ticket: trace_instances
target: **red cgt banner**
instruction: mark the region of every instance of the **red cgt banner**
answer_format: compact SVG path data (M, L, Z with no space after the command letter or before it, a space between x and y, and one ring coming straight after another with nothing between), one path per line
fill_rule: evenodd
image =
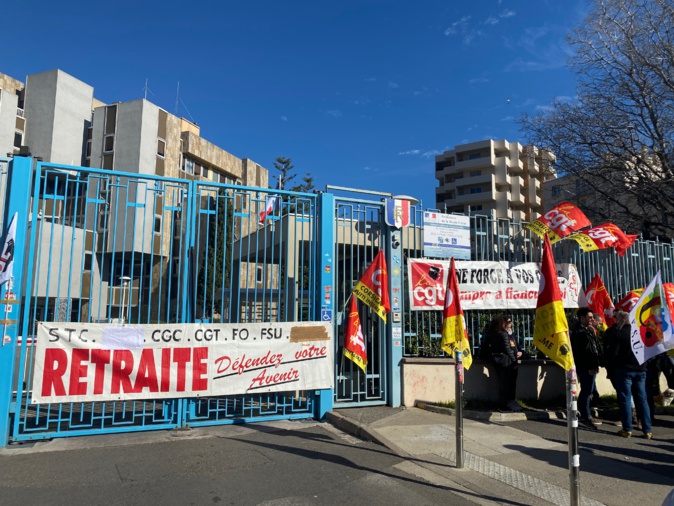
M595 227L569 235L567 239L572 239L576 241L585 252L614 247L619 256L624 256L626 251L634 242L638 236L625 234L619 227L612 223L605 223Z
M547 232L551 244L552 244L577 231L590 225L590 221L578 207L571 203L567 202L563 202L548 211L542 216L536 220L528 224L526 228L543 238Z

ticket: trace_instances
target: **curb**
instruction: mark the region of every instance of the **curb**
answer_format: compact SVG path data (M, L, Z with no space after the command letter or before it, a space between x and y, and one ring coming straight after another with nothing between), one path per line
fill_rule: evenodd
M550 411L532 411L530 410L522 412L504 413L499 412L467 410L463 409L463 416L472 420L494 422L510 422L532 420L566 419L566 414L560 410ZM414 404L417 408L441 414L455 416L456 412L454 408L443 407L422 401L418 401Z
M380 434L375 430L370 429L365 425L353 420L333 411L326 412L327 421L336 428L353 436L365 441L371 441L376 443L389 449L401 457L408 459L414 458L413 456L385 437Z

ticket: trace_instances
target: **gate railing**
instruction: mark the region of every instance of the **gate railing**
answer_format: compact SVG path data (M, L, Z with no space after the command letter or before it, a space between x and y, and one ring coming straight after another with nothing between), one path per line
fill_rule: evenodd
M582 286L586 288L596 273L600 275L609 293L616 302L630 290L647 286L655 274L660 271L665 282L674 282L674 243L638 239L622 258L611 249L583 252L575 241L561 241L552 246L556 262L576 264ZM471 260L485 261L540 262L542 251L542 240L524 227L529 223L478 215L471 215ZM403 290L404 312L405 356L438 357L445 356L440 347L442 328L442 311L411 311L406 285ZM481 334L485 326L494 315L506 312L505 310L465 310L466 323L473 350L477 348ZM530 346L533 333L533 318L535 310L506 310L512 318L514 335L518 337L520 346ZM416 231L403 234L403 247L408 258L423 258L423 209L414 207ZM407 280L406 264L403 278Z
M15 291L24 294L17 337L10 393L11 437L16 441L64 436L167 428L281 418L312 417L319 408L315 401L320 392L288 392L208 398L49 404L30 404L37 321L121 323L264 322L308 321L317 319L316 290L318 228L315 223L318 195L273 190L278 199L276 209L262 221L259 217L271 190L39 162L36 166L32 189L25 194L24 228L28 233L24 286L17 278ZM32 160L16 156L9 170L20 169L32 174ZM32 203L29 214L27 201L32 193Z

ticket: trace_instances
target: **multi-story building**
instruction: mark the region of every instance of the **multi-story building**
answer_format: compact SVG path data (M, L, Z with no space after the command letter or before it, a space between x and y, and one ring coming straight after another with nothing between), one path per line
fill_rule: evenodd
M11 154L18 153L20 147L23 143L23 138L25 134L24 99L24 83L3 74L0 74L0 156L5 156Z
M180 242L184 234L185 220L181 215L184 193L179 184L163 184L162 178L228 183L267 188L268 171L248 158L240 159L201 137L198 125L172 114L144 99L106 104L94 98L94 88L59 69L27 76L26 84L0 73L0 146L5 154L27 153L53 164L99 168L136 174L139 178L128 177L114 182L108 177L93 178L83 171L79 177L57 169L46 176L40 195L39 214L30 223L38 228L38 240L50 246L38 249L39 260L35 273L39 303L35 316L37 320L61 320L77 312L82 320L104 311L97 318L121 317L123 304L138 312L149 299L166 307L165 301L178 297L178 265L185 250ZM55 264L72 262L83 265L77 280L55 279ZM246 199L238 199L236 205L240 215L251 203ZM247 225L238 217L238 238ZM61 260L51 259L51 251L61 251ZM117 314L110 314L110 306L117 307ZM68 300L61 300L62 293L68 293Z
M507 218L513 221L533 221L543 212L543 200L542 185L544 181L555 178L556 174L552 165L556 159L550 151L505 140L485 140L457 146L453 149L435 157L435 177L440 182L436 190L436 206L449 212L486 215L495 218Z

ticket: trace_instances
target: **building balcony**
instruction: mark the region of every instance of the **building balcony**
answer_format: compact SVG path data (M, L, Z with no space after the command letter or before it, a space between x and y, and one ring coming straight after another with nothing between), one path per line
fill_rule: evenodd
M484 157L477 158L460 161L457 160L454 170L457 172L464 172L468 170L471 170L483 168L493 168L494 164L494 158L493 153L492 155Z

